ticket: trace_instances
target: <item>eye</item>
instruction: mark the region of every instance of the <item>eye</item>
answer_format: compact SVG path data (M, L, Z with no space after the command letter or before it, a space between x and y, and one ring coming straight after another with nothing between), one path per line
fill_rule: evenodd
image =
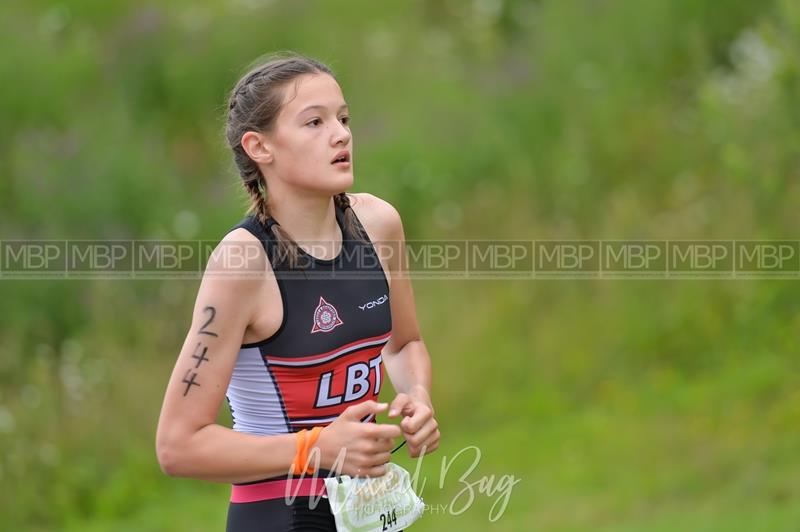
M315 118L308 122L306 125L311 125L315 126L319 124L322 121L318 118Z
M349 124L350 119L349 116L345 116L340 118L341 122L345 125L349 125Z

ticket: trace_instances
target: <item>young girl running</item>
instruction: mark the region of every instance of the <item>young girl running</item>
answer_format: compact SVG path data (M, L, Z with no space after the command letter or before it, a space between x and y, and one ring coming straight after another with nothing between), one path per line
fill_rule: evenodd
M353 183L353 141L346 102L332 70L318 61L294 53L274 55L240 79L229 96L226 136L252 204L248 216L225 235L209 260L198 292L190 328L167 386L157 431L157 457L165 474L233 484L227 522L229 531L282 530L336 530L321 478L332 472L353 476L376 477L384 474L397 438L403 437L413 458L437 449L440 436L430 397L431 368L429 356L418 329L411 283L405 272L402 219L388 202L368 193L346 194ZM388 404L376 402L383 383L383 365L398 395ZM233 430L215 423L224 396L233 416ZM378 424L374 416L387 409L389 418L401 418L399 424ZM292 502L285 497L287 480L297 496Z

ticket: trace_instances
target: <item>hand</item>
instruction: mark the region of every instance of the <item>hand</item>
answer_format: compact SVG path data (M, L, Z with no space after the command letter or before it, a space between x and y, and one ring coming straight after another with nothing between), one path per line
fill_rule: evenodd
M334 469L337 473L357 477L381 477L386 471L385 464L389 462L395 439L401 435L401 429L397 425L360 422L370 413L376 414L385 410L389 404L369 400L349 407L331 424L322 429L316 443L311 449L318 448L320 453L320 466L326 469ZM308 456L312 456L310 448Z
M392 402L389 409L388 418L396 417L403 414L404 418L400 423L402 434L408 444L410 457L415 458L430 453L438 448L440 433L438 429L438 422L433 418L434 411L427 391L419 385L407 393L399 393Z

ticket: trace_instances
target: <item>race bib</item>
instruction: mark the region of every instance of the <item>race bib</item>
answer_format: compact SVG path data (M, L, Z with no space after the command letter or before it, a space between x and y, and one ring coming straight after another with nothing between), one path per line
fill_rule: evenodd
M352 478L345 475L324 479L331 510L334 516L338 532L382 532L406 529L420 517L424 509L424 504L413 490L408 472L403 468L390 462L386 464L386 472L383 476L374 478Z

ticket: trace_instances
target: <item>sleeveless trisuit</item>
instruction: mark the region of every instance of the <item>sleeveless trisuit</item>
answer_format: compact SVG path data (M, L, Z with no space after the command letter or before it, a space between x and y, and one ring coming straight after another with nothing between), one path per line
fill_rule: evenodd
M278 247L270 229L277 221L270 217L265 226L252 214L233 228L244 228L261 241L273 268L282 300L283 318L279 329L269 338L241 346L226 395L233 419L233 430L258 435L276 435L329 424L349 406L377 398L384 379L381 351L391 336L391 318L388 283L374 247L356 216L356 229L361 233L363 241L346 231L343 211L334 203L337 222L342 231L342 247L337 257L330 260L318 259L298 248L302 267L292 268L278 254ZM335 530L334 522L324 491L323 479L329 471L319 470L316 479L306 478L295 501L288 506L284 498L287 475L233 485L228 514L228 531L283 530ZM308 495L320 500L315 509L310 509ZM375 421L371 415L361 421Z

